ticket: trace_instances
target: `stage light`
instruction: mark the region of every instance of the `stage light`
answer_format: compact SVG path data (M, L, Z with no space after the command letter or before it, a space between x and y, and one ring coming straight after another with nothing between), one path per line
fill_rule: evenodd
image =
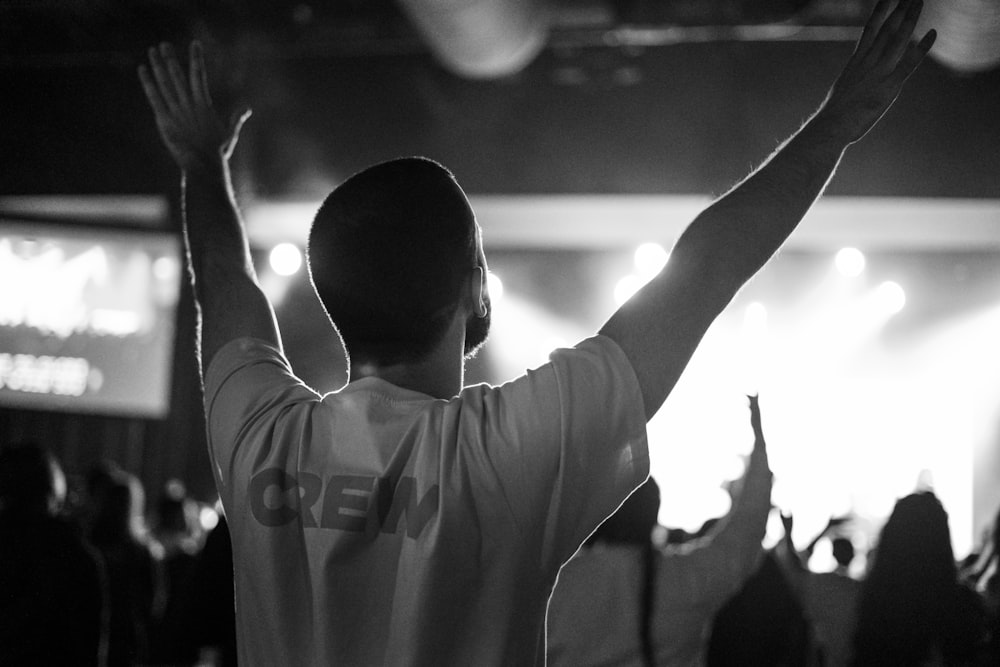
M279 275L286 276L290 276L296 273L300 268L302 264L302 255L298 247L291 243L285 243L277 244L272 250L269 256L270 265L273 271Z
M634 256L634 265L640 277L646 280L650 279L660 272L667 262L669 257L668 253L659 243L648 242L640 245L636 250Z
M893 281L886 281L879 286L877 292L877 297L879 305L889 314L895 314L901 311L905 305L906 301L906 297L904 289L897 283Z
M617 305L620 306L630 299L645 283L641 278L631 273L619 280L614 289L614 298Z
M180 262L174 256L161 256L154 261L152 267L154 275L158 280L172 283L178 279L180 268Z
M841 274L847 277L855 277L861 274L864 270L866 263L865 255L857 248L847 247L840 250L835 257L835 266Z
M492 272L487 272L487 284L490 297L492 302L495 303L504 297L504 285L500 277L496 274Z
M994 0L928 0L914 32L920 36L933 27L938 35L930 55L944 65L958 72L971 74L990 70L1000 66L1000 5Z
M219 522L219 514L212 506L204 506L200 508L199 515L199 523L204 530L209 531L215 528Z

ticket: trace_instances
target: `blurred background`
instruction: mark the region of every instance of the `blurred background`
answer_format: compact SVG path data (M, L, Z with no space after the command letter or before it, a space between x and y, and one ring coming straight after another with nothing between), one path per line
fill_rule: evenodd
M205 444L190 292L181 269L177 173L162 148L134 72L148 45L203 40L218 105L254 109L233 159L235 179L262 282L275 304L295 371L321 392L336 389L347 380L339 346L312 294L300 257L311 216L328 190L370 163L402 155L425 154L450 166L469 194L484 230L496 304L492 341L470 365L467 380L501 383L597 330L612 311L667 260L671 244L689 220L767 156L816 109L849 54L873 3L867 0L336 0L328 2L144 0L2 0L0 12L0 439L38 438L56 450L72 479L108 457L156 489L175 477L205 504L215 499ZM722 483L739 475L751 442L745 394L759 392L776 480L774 503L796 515L796 540L807 541L834 515L850 514L861 536L874 535L897 498L920 486L933 486L949 511L957 556L966 555L1000 502L1000 79L1000 7L990 0L926 0L922 25L939 31L936 47L881 124L848 153L825 195L781 254L737 298L710 331L672 397L650 426L654 473L663 492L661 523L692 530L729 507Z

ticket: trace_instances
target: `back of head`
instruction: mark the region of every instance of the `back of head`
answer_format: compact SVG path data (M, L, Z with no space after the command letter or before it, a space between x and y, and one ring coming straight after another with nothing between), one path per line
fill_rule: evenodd
M955 582L957 570L952 549L947 513L938 499L932 492L918 492L900 499L895 506L879 537L875 559L869 578L891 578L900 585L925 587Z
M855 550L852 542L849 538L842 536L838 536L832 540L832 550L833 556L839 566L845 568L849 567L855 556Z
M97 499L90 538L96 545L107 546L140 541L144 536L143 524L144 502L144 493L138 478L124 471L119 470L114 472L102 494Z
M36 442L29 441L6 446L0 449L0 509L4 514L35 515L53 514L57 509L65 493L65 481L57 462L49 451Z
M957 571L950 539L947 514L937 497L932 492L919 492L898 501L878 540L873 564L865 581L858 610L858 631L855 638L856 659L860 665L875 660L890 659L901 664L915 663L925 658L935 642L941 641L949 610L949 601L953 598L957 581Z
M452 317L465 277L477 264L477 225L465 194L447 169L430 159L410 157L380 163L349 178L326 198L313 221L308 244L308 264L313 285L331 320L338 329L351 356L362 362L393 364L418 360L427 354L441 338Z
M191 516L192 502L187 496L185 487L179 480L173 479L166 484L162 493L157 502L156 509L157 522L156 526L159 533L188 533L191 529Z

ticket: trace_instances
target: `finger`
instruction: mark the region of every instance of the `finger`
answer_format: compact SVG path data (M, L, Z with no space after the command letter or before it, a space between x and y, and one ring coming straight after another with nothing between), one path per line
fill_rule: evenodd
M244 123L249 119L252 114L251 108L247 108L236 112L231 116L229 125L230 129L230 133L232 137L237 138Z
M161 96L158 88L148 68L144 65L140 65L138 69L138 73L141 84L148 101L156 116L159 117L167 115L168 111Z
M189 50L190 58L190 86L195 102L201 106L212 107L212 102L208 84L207 73L205 66L203 53L201 45L199 41L193 41L190 46Z
M893 0L880 0L876 5L864 27L861 37L856 48L856 52L865 52L870 48L883 24L893 8Z
M898 28L885 47L883 58L894 66L899 62L911 41L914 29L919 18L923 5L922 0L918 0L910 4Z
M156 85L164 103L165 108L171 113L176 113L178 110L178 104L172 80L167 72L166 66L159 52L155 47L151 47L148 52L151 69Z
M884 56L892 47L896 40L900 39L901 27L909 12L914 3L905 0L901 0L896 8L883 24L877 36L870 49L870 54L879 62L885 64Z
M895 74L900 84L906 80L921 63L933 45L936 39L936 31L932 29L927 32L920 41L914 44L911 43L897 66Z
M190 96L188 93L187 77L185 76L171 44L165 42L160 44L160 52L166 65L167 72L172 82L177 99L179 105L184 108L190 108Z

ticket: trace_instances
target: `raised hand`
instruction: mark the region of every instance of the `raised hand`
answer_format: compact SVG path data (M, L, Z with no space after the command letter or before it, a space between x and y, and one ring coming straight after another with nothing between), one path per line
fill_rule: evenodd
M226 117L214 108L210 94L201 46L197 40L190 45L189 70L186 76L171 45L166 43L148 50L149 66L139 66L139 77L148 100L153 110L161 138L179 167L186 171L210 168L220 160L228 160L236 144L241 127L250 114L249 108Z
M758 442L763 442L763 435L761 423L761 418L759 404L759 399L758 395L748 395L749 405L751 416L751 424L755 437Z
M786 513L782 511L779 511L779 514L784 531L785 535L790 537L794 526L794 515L790 512Z
M829 94L819 114L835 125L847 141L852 142L864 136L886 112L898 95L904 82L916 68L930 49L936 37L935 30L930 30L917 42L910 41L923 5L922 0L880 0L874 9L864 29L854 52Z

